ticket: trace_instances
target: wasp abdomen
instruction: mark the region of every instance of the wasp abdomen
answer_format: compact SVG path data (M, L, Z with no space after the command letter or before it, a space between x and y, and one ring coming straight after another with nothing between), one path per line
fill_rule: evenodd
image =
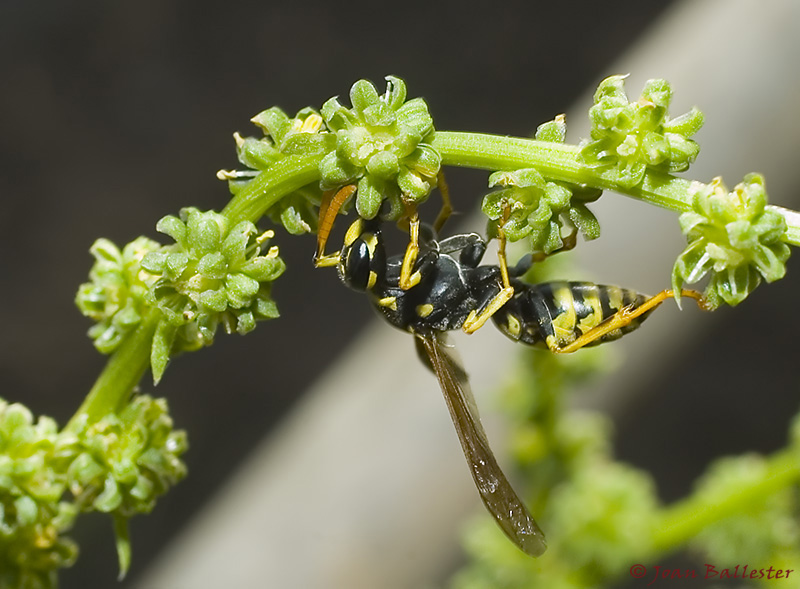
M648 300L648 296L620 287L583 282L550 282L532 285L517 281L513 282L515 293L511 300L492 317L502 332L512 339L529 345L548 348L554 351L569 345L581 336L610 318L625 308L634 309ZM615 340L638 327L648 315L649 311L630 322L603 335L589 345Z

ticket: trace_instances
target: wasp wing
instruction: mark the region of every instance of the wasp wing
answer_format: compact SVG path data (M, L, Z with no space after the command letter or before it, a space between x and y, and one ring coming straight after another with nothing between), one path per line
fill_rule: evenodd
M463 368L454 355L454 348L445 342L443 334L436 332L429 334L415 334L419 348L424 349L442 390L466 459L477 488L486 507L508 538L527 554L537 557L544 553L546 546L544 535L527 509L514 491L498 464L490 448L486 435L479 418L476 405Z

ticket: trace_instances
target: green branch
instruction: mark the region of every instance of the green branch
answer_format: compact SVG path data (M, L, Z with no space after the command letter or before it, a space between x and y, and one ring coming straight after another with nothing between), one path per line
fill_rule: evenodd
M800 461L795 447L773 454L766 462L766 471L763 477L754 480L749 484L744 484L728 489L726 495L698 493L666 509L657 520L653 532L653 547L660 551L670 552L681 547L707 527L728 517L747 512L749 506L760 499L768 497L778 491L800 480Z
M157 309L152 309L135 331L125 339L111 357L78 410L67 425L66 429L74 429L81 426L81 416L87 416L89 423L94 422L109 414L116 413L125 406L132 392L139 382L149 366L151 345L160 315Z
M221 212L230 219L233 224L245 220L256 222L262 217L267 210L279 201L282 197L320 179L319 166L322 156L318 154L300 156L289 156L279 161L250 181L226 206Z
M612 171L603 172L581 163L579 159L581 148L576 145L505 136L460 132L437 131L430 144L441 153L443 165L489 170L504 170L511 171L526 168L534 168L549 180L586 185L616 192L677 212L685 212L691 209L691 181L666 173L649 170L645 173L642 183L632 188L620 185ZM780 207L772 207L786 218L788 229L783 242L800 247L800 213Z

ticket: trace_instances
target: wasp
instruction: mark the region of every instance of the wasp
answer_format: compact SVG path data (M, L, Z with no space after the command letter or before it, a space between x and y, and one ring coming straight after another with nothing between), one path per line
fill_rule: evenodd
M478 233L464 233L437 240L434 230L411 220L411 244L403 254L387 256L379 216L372 220L356 219L347 230L341 251L326 255L322 254L337 209L355 192L355 187L345 187L325 201L321 210L316 261L317 266L336 266L341 281L353 290L367 294L373 306L389 324L414 335L418 356L436 375L478 492L486 507L506 536L525 553L535 557L544 553L547 544L543 532L511 486L495 458L481 423L465 370L447 338L447 332L460 329L471 334L491 318L500 331L513 340L559 353L572 352L580 348L616 339L637 328L651 312L665 300L674 296L672 290L650 297L628 289L585 282L549 282L531 285L520 279L538 258L529 255L509 269L501 230L497 265L480 265L488 244ZM682 294L703 303L700 293L683 289Z

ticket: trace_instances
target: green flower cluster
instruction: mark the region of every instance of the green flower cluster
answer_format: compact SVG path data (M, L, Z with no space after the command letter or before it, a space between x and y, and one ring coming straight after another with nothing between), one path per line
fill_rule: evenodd
M186 468L179 458L187 449L186 433L181 430L173 432L173 423L165 400L142 395L135 398L118 414L111 414L92 424L79 424L71 430L78 441L81 450L71 463L67 473L69 487L83 511L117 512L126 518L138 513L149 513L154 506L156 498L185 476Z
M696 158L699 152L699 145L690 139L701 127L704 121L702 113L696 108L672 120L668 115L668 108L672 98L672 88L666 80L656 79L647 82L638 101L630 103L624 89L625 76L617 75L605 79L599 86L594 97L594 106L590 109L591 139L582 143L581 158L587 166L614 169L613 181L626 189L641 183L647 168L665 172L685 171Z
M779 212L767 206L767 199L763 177L757 174L750 174L730 193L718 177L709 184L694 183L692 187L692 209L680 216L681 227L690 244L680 255L673 268L672 279L673 287L677 292L683 284L696 282L712 271L712 276L704 294L714 308L723 302L733 306L743 301L762 279L772 283L785 275L785 263L790 253L789 247L781 241L787 230L786 220Z
M91 318L97 322L88 332L98 350L106 354L113 352L125 337L139 324L150 305L148 301L148 291L157 278L141 268L141 259L149 252L157 250L161 245L145 237L140 237L125 246L122 251L110 241L102 238L96 241L89 250L96 260L89 274L91 282L83 283L79 288L75 301L82 314Z
M484 197L481 210L490 218L488 234L495 237L501 227L508 239L513 242L529 236L532 251L548 254L565 247L561 230L564 225L577 230L588 240L598 238L600 231L599 222L584 203L598 199L601 194L601 190L588 190L581 187L546 180L536 169L530 168L507 172L494 172L489 179L489 187L502 186L500 190L493 191Z
M55 421L43 416L35 424L31 411L19 404L9 404L0 398L0 587L50 588L57 585L57 569L71 566L77 557L77 547L74 542L62 535L70 528L78 510L73 504L60 500L65 489L64 469L69 464L70 448L59 436Z
M433 122L425 102L419 98L406 101L406 85L401 79L389 75L386 93L381 96L372 84L362 79L352 86L350 94L352 109L345 108L336 98L332 98L323 105L321 112L329 130L336 135L336 148L324 157L320 165L323 188L334 188L358 181L358 188L355 205L360 217L370 219L376 216L384 199L388 199L392 207L388 216L395 219L402 213L404 201L419 202L425 198L436 184L442 156L427 143L434 133Z
M319 112L309 107L301 109L293 119L275 106L250 119L265 133L262 138L235 136L239 161L249 170L237 171L220 170L218 178L229 181L230 192L236 195L252 182L254 178L277 162L293 156L319 156L320 186L308 185L283 197L265 212L273 221L282 224L291 235L316 231L318 209L323 190L334 190L348 184L358 184L354 205L362 217L371 219L380 211L382 202L387 199L391 206L383 215L395 220L405 212L405 204L423 201L437 183L442 156L429 144L434 132L433 123L425 101L419 98L406 101L406 85L401 79L389 75L386 92L381 96L370 82L360 79L350 90L351 108L344 107L335 97L328 100Z
M599 223L585 204L598 199L602 195L602 190L560 182L547 181L534 167L509 172L503 171L493 173L489 178L489 187L503 187L483 197L482 212L489 217L488 234L495 237L501 227L509 241L516 241L529 236L532 251L549 254L564 247L562 229L564 225L577 230L588 240L597 238L600 233ZM536 140L564 143L566 135L565 116L560 115L553 120L539 126L535 136Z
M173 423L165 400L142 395L135 398L119 413L109 415L92 424L79 423L71 430L78 450L67 471L67 481L77 506L83 511L97 511L114 514L121 573L126 571L130 562L130 545L128 541L127 519L138 513L149 513L154 507L156 498L164 493L186 475L186 468L180 457L188 447L185 431L173 431Z
M313 109L308 107L299 111L294 118L290 118L279 108L273 107L258 114L250 120L263 131L264 136L260 138L250 137L243 138L237 133L233 135L236 142L238 161L254 172L221 170L217 175L220 179L228 180L231 193L235 195L245 187L255 175L268 169L277 161L288 156L297 155L325 154L335 149L336 141L334 134L326 132L321 116ZM283 198L266 212L273 222L282 224L289 233L296 235L316 230L317 213L322 191L316 186L308 186Z
M283 273L286 264L278 257L278 247L271 247L265 256L261 254L266 243L274 234L270 231L259 235L253 222L245 221L233 225L227 217L212 211L202 212L192 207L180 211L180 218L168 215L159 221L157 229L173 238L176 243L146 255L142 261L142 268L159 277L152 289L155 302L162 315L153 342L151 361L155 380L159 380L171 355L211 344L220 323L229 334L235 331L243 335L255 328L256 321L278 317L277 307L271 297L271 282Z
M185 432L174 431L165 400L141 396L133 400L117 415L110 415L93 424L77 423L60 432L52 419L42 416L35 423L31 411L19 404L9 404L0 398L0 587L51 588L57 585L57 569L73 565L78 553L76 544L64 535L80 511L99 511L114 514L121 572L125 573L130 561L130 547L127 541L127 519L135 514L152 511L156 498L185 475L186 469L180 458L187 447ZM65 500L65 491L71 491L72 501Z

